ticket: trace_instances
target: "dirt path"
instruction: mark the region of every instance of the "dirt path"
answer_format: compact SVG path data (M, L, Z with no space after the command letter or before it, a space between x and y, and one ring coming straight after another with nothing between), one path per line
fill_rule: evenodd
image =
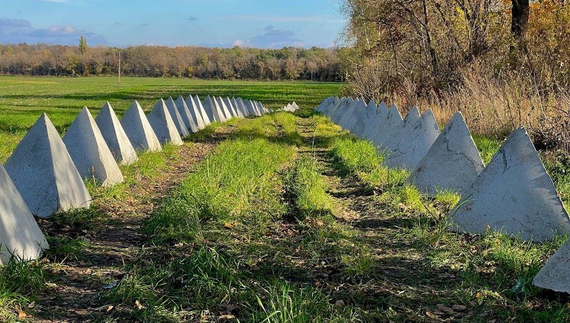
M40 300L22 311L33 313L33 320L41 322L80 322L99 321L109 316L107 312L118 310L110 306L98 306L97 297L100 292L115 285L125 274L125 267L140 260L141 255L145 256L145 249L152 247L145 246L145 237L140 231L142 224L161 203L164 197L181 181L185 178L195 164L212 151L216 144L211 142L195 143L187 143L178 149L178 156L167 161L166 169L154 178L140 177L128 189L128 197L113 199L95 207L95 211L103 215L106 219L89 229L76 228L69 225L60 225L48 220L41 221L42 228L47 235L70 242L70 237L79 244L80 256L76 258L71 255L63 259L48 256L44 261L49 262L47 266L51 272L47 279L49 287L45 294L40 296Z
M383 193L369 188L354 175L342 176L334 168L329 146L324 143L320 144L314 137L314 133L308 119L300 119L298 125L299 132L306 145L300 150L300 154L309 154L316 157L322 167L322 173L329 185L328 193L331 197L335 206L334 215L339 221L350 226L359 232L359 241L372 249L375 272L365 283L352 283L338 289L339 294L343 292L354 294L353 288L359 289L358 294L375 302L361 305L363 309L375 312L381 311L384 306L397 313L405 313L421 321L430 319L424 314L433 309L425 299L437 294L445 283L456 278L452 275L435 271L426 263L426 256L429 250L418 249L418 245L410 237L409 230L416 219L414 213L406 210L397 215L379 196Z

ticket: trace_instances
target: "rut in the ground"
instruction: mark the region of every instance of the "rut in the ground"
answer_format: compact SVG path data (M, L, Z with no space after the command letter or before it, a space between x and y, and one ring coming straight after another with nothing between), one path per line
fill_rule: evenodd
M33 309L36 314L36 318L43 322L62 321L84 322L99 312L103 315L108 308L98 308L97 297L100 292L118 282L125 275L124 266L139 261L139 257L145 254L145 250L153 247L144 245L146 238L140 231L142 224L162 202L167 195L178 183L184 179L195 164L215 148L215 143L186 143L178 149L178 156L167 165L166 170L153 178L142 177L129 187L127 198L117 199L106 205L98 205L96 209L107 217L102 227L76 232L69 226L60 227L48 220L41 221L43 228L49 235L66 239L73 237L87 244L80 259L50 259L45 261L60 261L60 266L48 266L53 269L52 277L48 279L50 287L45 294L40 296Z

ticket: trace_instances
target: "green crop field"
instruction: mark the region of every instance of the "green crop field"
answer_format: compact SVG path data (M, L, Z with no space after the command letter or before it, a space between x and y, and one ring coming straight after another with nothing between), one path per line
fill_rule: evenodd
M259 101L269 108L279 108L289 102L296 101L300 107L315 107L327 96L338 95L343 83L237 81L216 81L170 78L122 78L120 84L116 77L62 78L5 77L0 77L0 161L4 162L25 133L30 128L41 113L46 112L61 134L84 106L89 107L94 115L108 100L119 115L124 113L133 100L137 100L146 111L150 110L158 98L198 95L202 98L208 95L248 98Z

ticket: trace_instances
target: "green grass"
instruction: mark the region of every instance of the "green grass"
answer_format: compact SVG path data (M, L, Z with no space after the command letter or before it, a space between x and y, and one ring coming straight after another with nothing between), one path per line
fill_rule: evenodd
M120 117L134 100L138 100L145 111L150 111L156 101L160 97L198 95L203 99L207 95L239 97L260 101L268 108L280 108L288 102L296 101L301 107L314 108L326 97L338 94L343 83L293 82L231 81L216 81L169 78L140 78L130 77L122 78L120 85L114 77L61 78L53 77L40 78L36 77L20 77L0 76L0 139L2 145L0 152L0 161L4 162L27 131L39 117L42 112L47 113L59 132L63 134L82 108L88 106L94 117L107 100Z
M296 205L300 212L300 219L313 216L323 215L331 212L332 206L328 194L326 193L327 185L319 171L319 165L315 157L305 156L298 160L296 166L291 175L290 182L291 190L295 197Z

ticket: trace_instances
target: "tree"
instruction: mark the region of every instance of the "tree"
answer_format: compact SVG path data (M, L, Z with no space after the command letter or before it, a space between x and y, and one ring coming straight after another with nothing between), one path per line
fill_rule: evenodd
M88 46L86 38L83 36L81 36L79 42L79 53L82 55L86 53L88 49Z
M530 10L530 5L529 0L511 0L512 6L511 32L516 41L519 46L523 49L525 48L524 44L524 40L526 32L528 25Z

